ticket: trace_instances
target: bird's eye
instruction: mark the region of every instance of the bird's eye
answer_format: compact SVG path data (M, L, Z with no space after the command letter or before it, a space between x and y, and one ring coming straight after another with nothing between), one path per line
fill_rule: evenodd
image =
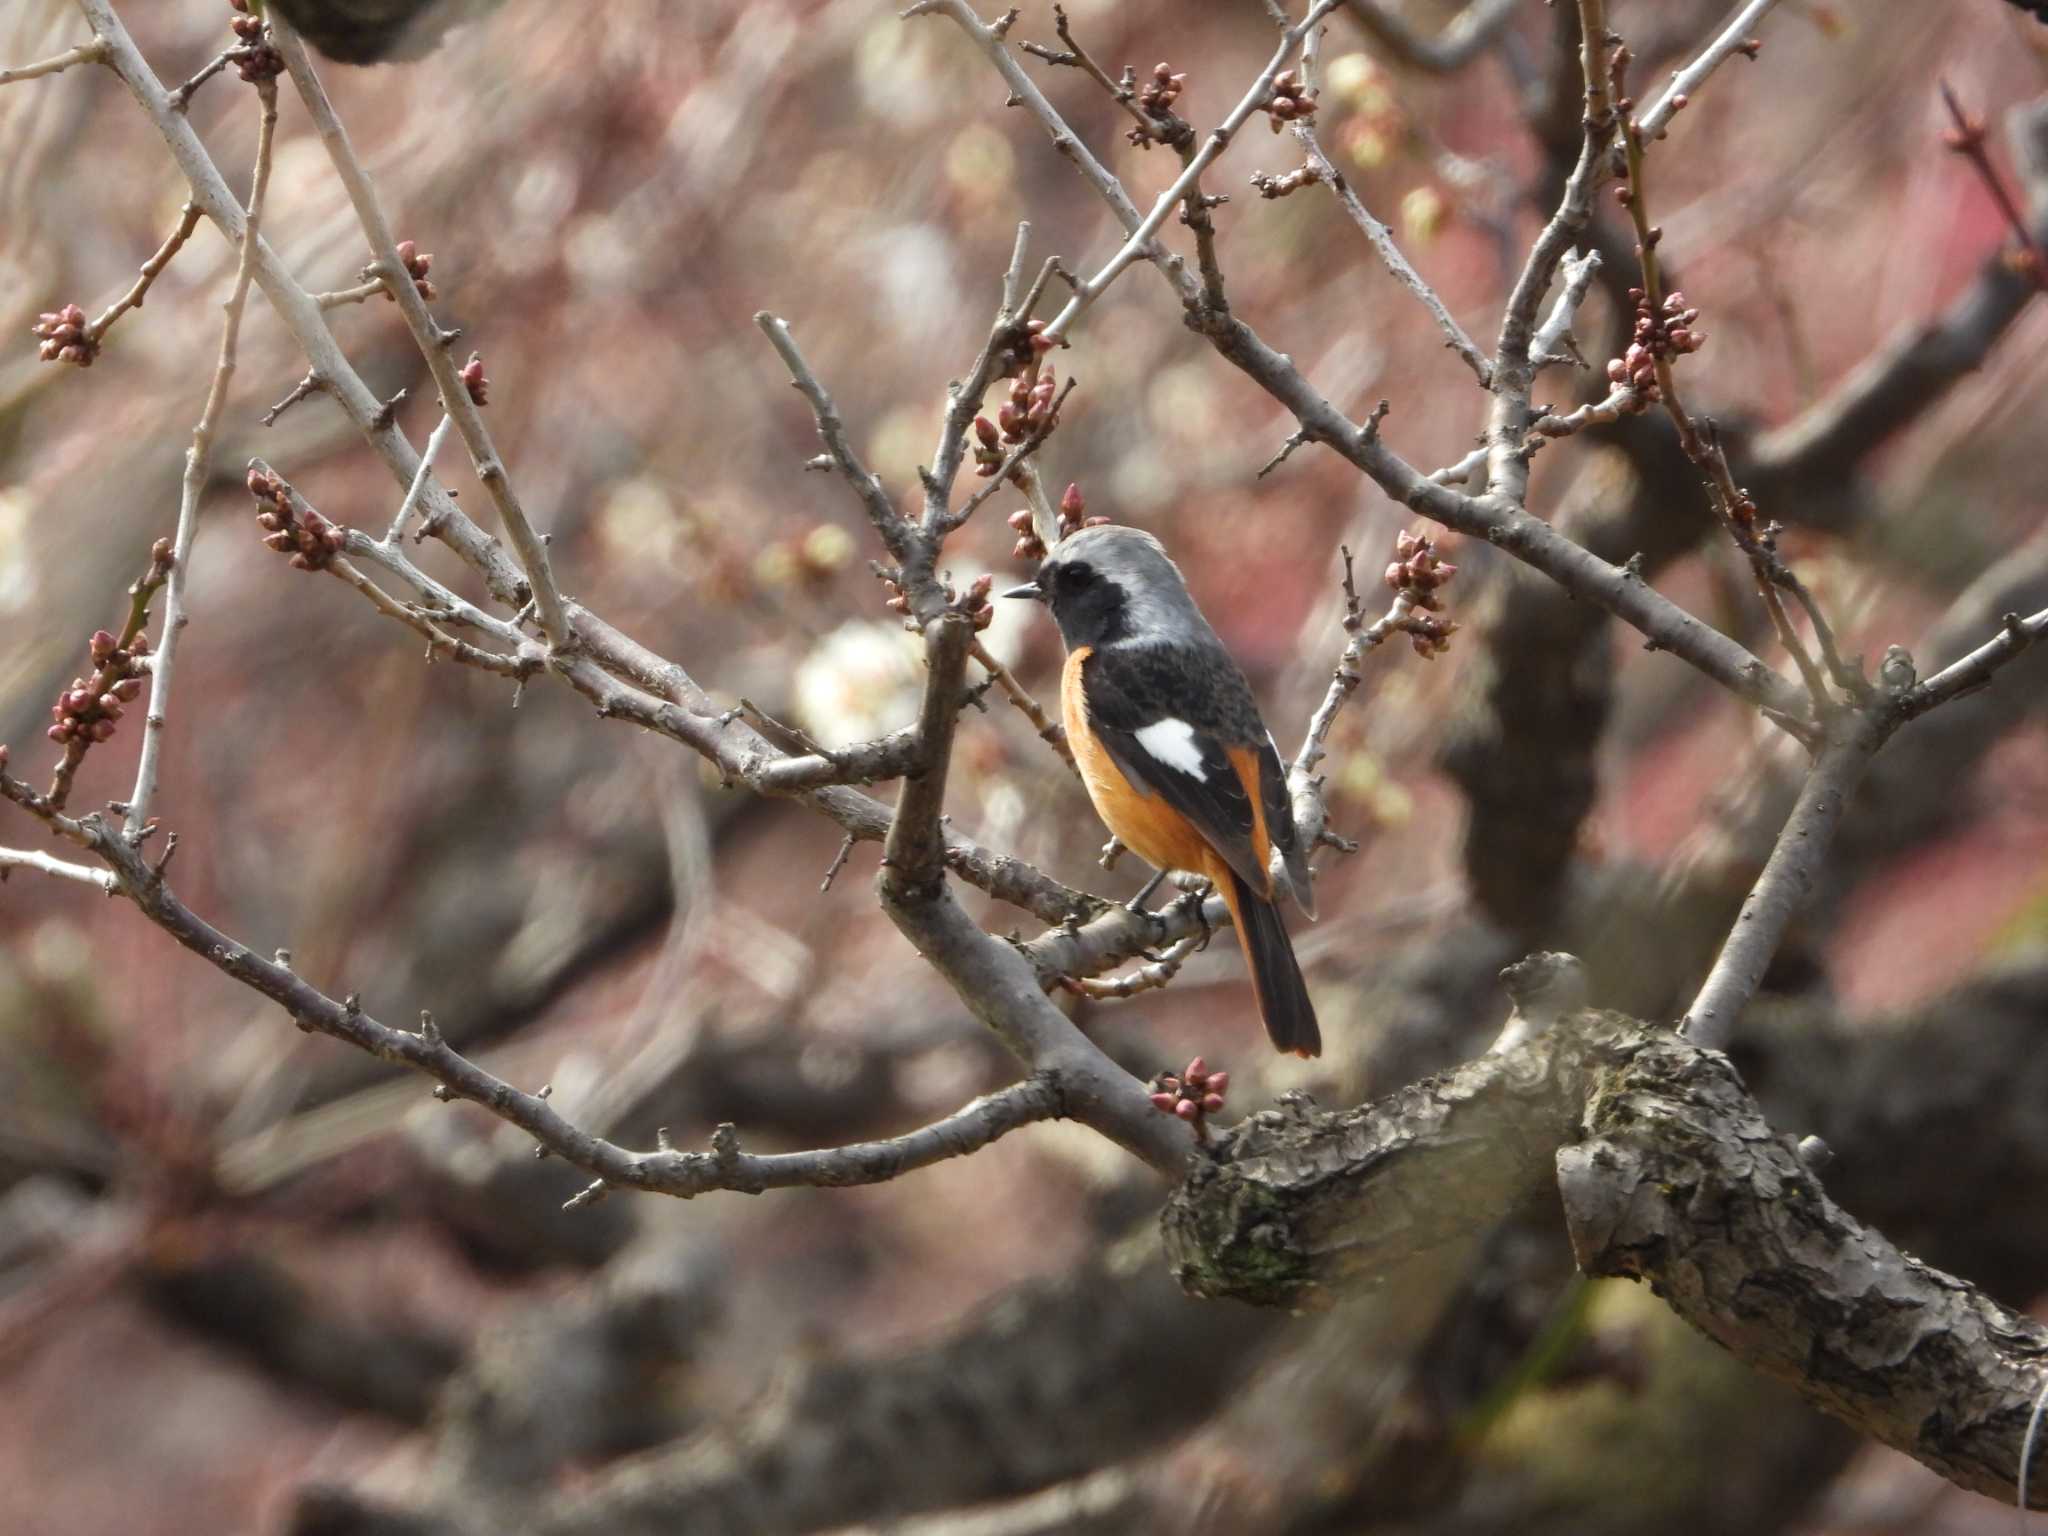
M1061 584L1068 590L1082 590L1092 585L1097 579L1096 574L1090 565L1077 564L1061 567Z

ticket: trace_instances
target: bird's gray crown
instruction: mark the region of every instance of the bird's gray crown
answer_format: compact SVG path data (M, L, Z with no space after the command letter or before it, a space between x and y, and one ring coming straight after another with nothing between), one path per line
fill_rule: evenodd
M1039 582L1070 646L1135 640L1142 642L1199 643L1214 636L1189 593L1182 574L1153 535L1127 526L1102 525L1080 530L1059 541L1041 567Z

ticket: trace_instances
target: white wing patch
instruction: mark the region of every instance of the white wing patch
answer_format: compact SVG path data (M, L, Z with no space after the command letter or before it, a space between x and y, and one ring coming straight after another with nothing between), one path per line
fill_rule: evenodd
M1203 755L1193 727L1179 718L1167 717L1134 732L1135 738L1148 754L1162 764L1197 780L1207 778Z

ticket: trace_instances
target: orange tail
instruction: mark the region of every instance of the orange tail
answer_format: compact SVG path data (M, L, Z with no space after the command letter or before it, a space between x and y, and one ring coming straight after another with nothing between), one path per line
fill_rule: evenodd
M1226 868L1218 881L1231 913L1251 972L1261 1016L1275 1049L1307 1058L1320 1055L1321 1039L1314 1010L1277 906L1255 893L1240 877Z

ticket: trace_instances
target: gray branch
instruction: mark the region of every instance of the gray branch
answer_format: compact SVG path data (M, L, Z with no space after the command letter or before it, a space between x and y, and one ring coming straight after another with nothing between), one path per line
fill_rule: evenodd
M1199 1163L1163 1213L1169 1258L1192 1291L1296 1308L1317 1308L1383 1283L1395 1267L1557 1189L1576 1257L1585 1273L1645 1279L1689 1322L1751 1366L1787 1382L1816 1406L1970 1489L2012 1500L2024 1427L2035 1395L2048 1380L2048 1331L1961 1280L1918 1263L1829 1201L1789 1137L1772 1131L1724 1056L1618 1014L1575 1014L1547 1034L1361 1108L1334 1114L1275 1111L1252 1116Z

